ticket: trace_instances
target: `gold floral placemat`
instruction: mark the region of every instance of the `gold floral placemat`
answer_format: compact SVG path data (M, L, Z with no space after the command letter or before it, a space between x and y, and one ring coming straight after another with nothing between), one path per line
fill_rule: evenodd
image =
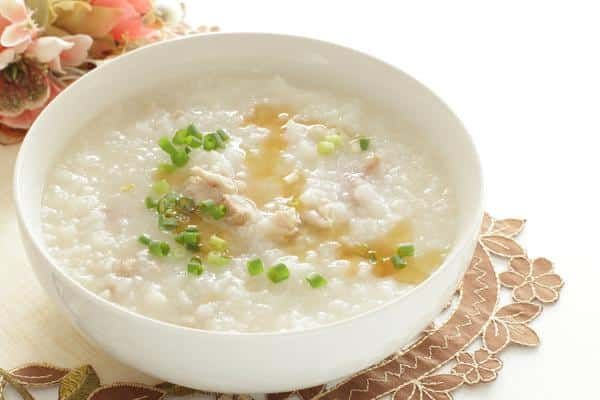
M267 400L286 400L296 398L303 400L370 400L390 395L395 400L448 400L453 398L453 393L463 385L476 385L494 381L503 366L499 355L508 345L535 346L539 344L539 336L528 324L543 312L543 305L556 302L563 284L561 277L555 273L552 262L545 258L530 258L516 239L524 227L525 219L494 219L486 214L482 226L479 243L469 267L459 288L445 311L410 345L375 365L337 383L284 393L266 394ZM54 386L58 388L56 398L63 400L157 400L199 394L218 400L233 399L253 399L250 395L234 395L196 391L168 383L160 383L153 386L135 383L120 383L102 384L93 366L89 365L67 368L43 362L35 362L7 370L1 369L0 400L5 387L10 385L26 400L33 400L36 388ZM501 295L508 289L511 296Z

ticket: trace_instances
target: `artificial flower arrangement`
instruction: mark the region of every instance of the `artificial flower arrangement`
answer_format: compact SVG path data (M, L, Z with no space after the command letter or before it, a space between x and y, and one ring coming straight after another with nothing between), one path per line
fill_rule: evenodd
M193 30L183 23L184 7L180 0L0 0L0 145L20 142L35 119L47 104L69 84L107 60L129 50L153 42L206 29Z

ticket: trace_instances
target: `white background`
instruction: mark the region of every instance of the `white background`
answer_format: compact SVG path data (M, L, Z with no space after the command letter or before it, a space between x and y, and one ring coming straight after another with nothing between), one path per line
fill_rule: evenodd
M600 353L597 342L600 337L600 264L594 250L600 247L599 222L600 146L600 6L597 2L509 1L324 1L209 1L189 0L188 6L189 19L193 22L220 25L223 31L262 31L303 35L340 43L372 54L396 65L435 91L458 114L476 141L484 167L488 210L497 217L522 216L528 219L524 241L532 257L545 256L555 261L557 270L566 281L559 303L549 307L532 326L540 335L543 344L537 349L512 348L501 354L505 366L495 383L456 391L456 399L546 399L597 398L596 385ZM7 157L11 150L0 148L0 157Z
M600 3L571 1L372 1L227 1L209 2L192 0L187 3L193 21L220 25L223 31L263 31L303 35L340 43L369 53L394 64L432 89L456 112L475 139L484 166L487 210L498 217L521 216L528 218L525 240L530 256L546 256L555 262L558 271L567 281L558 304L548 307L533 325L543 341L539 348L512 348L502 353L504 367L495 383L456 391L455 399L546 399L597 398L600 326L600 263L594 251L600 250L600 195L600 22Z

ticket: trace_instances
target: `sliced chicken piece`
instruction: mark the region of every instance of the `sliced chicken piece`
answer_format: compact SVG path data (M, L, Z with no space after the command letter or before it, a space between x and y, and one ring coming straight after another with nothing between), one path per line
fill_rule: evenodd
M362 172L366 174L372 174L376 171L380 164L380 157L374 153L370 153L364 160L362 163L361 168Z
M225 194L223 198L224 203L227 208L227 221L234 225L243 225L254 218L257 212L256 205L249 199L243 196L232 194L233 195Z
M238 190L237 185L235 180L229 177L213 172L204 169L198 166L191 168L191 173L203 179L209 187L216 189L225 194L237 193Z
M363 174L352 174L347 176L349 192L352 200L359 206L370 213L373 216L382 216L389 212L389 209L385 201L372 184L365 179Z
M198 201L210 199L220 202L224 194L235 194L239 191L241 182L220 174L206 170L200 167L193 167L191 170L192 175L187 178L184 187L184 194Z
M197 201L200 201L206 199L211 199L216 200L217 194L212 188L210 188L202 178L198 176L190 176L185 180L184 187L183 191L184 195L192 198Z
M337 201L327 201L315 209L311 209L302 213L302 222L307 223L307 224L320 229L328 229L347 222L349 217L348 214L348 209L344 203Z
M315 209L325 202L329 200L327 192L322 189L314 187L308 186L299 197L300 202L308 209Z
M295 209L291 207L283 206L268 217L268 232L272 239L280 242L288 240L298 233L301 221L299 216Z

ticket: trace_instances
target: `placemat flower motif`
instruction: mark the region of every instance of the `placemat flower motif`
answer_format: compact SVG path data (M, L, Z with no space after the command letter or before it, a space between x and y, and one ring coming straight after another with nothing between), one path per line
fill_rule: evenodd
M481 382L490 382L496 379L497 373L502 367L502 362L496 358L494 354L485 349L479 349L473 353L465 352L460 352L456 357L457 364L453 367L452 372L462 378L465 383L472 385Z
M502 285L513 289L512 296L515 301L531 302L535 299L543 303L551 303L556 301L559 295L559 291L563 284L562 280L559 275L554 273L552 263L545 258L538 258L531 260L525 257L515 257L510 259L509 270L499 274L499 278Z
M524 227L525 219L506 219L496 220L486 214L483 221L479 244L454 300L454 305L443 323L431 326L410 345L377 364L333 385L324 385L283 393L267 394L267 400L372 400L388 395L395 400L452 400L454 392L463 385L475 385L494 381L503 367L498 354L511 344L523 346L537 346L540 342L537 333L527 325L541 314L544 304L556 302L563 284L561 277L555 273L552 263L546 258L529 258L524 249L515 239ZM58 400L128 400L141 399L156 400L200 394L219 400L252 400L252 396L241 394L234 395L199 391L164 382L155 386L130 383L116 383L102 386L94 368L88 365L70 369L59 367L44 363L32 363L8 371L0 369L0 400L6 384L13 386L24 400L34 400L29 388L58 385ZM513 303L501 304L500 294L503 287L512 290ZM449 373L438 372L443 366Z

